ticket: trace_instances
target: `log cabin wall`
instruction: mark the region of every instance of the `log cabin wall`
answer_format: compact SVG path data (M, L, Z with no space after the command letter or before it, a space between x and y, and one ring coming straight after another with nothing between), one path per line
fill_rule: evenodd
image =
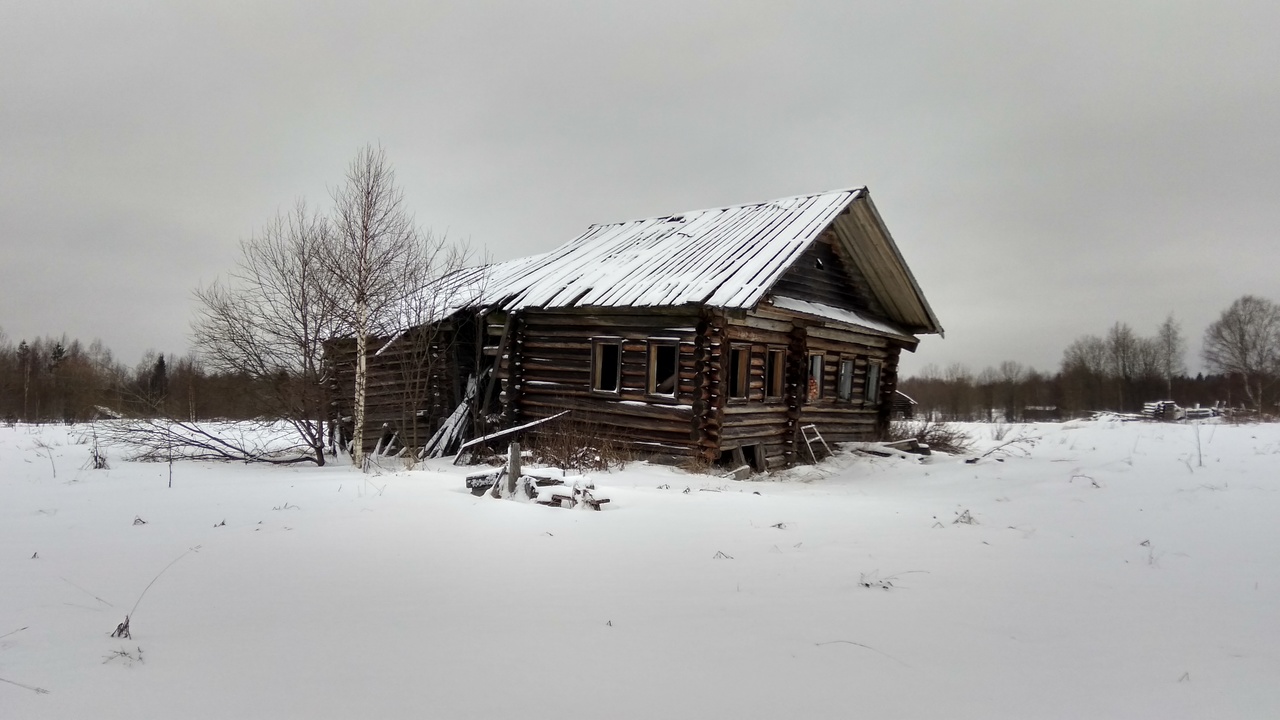
M722 454L741 448L756 448L750 455L743 458L758 470L775 470L796 462L794 441L797 424L801 418L799 395L805 343L805 328L796 326L788 320L764 318L754 314L728 318L725 341L729 348L728 359L732 361L734 349L749 353L745 363L749 369L742 392L727 391L719 449ZM780 382L769 380L770 352L782 362Z
M370 338L367 368L368 375L363 446L370 453L383 441L394 435L399 444L416 447L424 443L460 401L470 361L470 335L454 322L419 327L388 345L388 338ZM326 362L331 420L338 420L349 438L352 426L355 366L355 341L349 337L326 343Z
M809 460L808 451L798 434L800 425L814 424L828 443L878 440L887 429L891 396L896 385L896 372L901 346L895 340L847 327L839 327L772 308L762 309L727 321L725 344L731 359L734 347L749 353L749 376L741 398L728 389L719 449L722 454L742 448L745 459L759 470L773 470ZM769 382L770 354L784 359L781 382ZM879 381L873 397L866 396L869 366L878 365ZM814 356L822 356L821 382L810 378L810 361ZM841 367L845 362L850 373L846 388L841 388Z
M520 310L515 344L499 374L503 382L504 426L520 425L571 409L573 421L624 441L635 451L677 461L706 451L711 440L698 434L705 427L716 421L718 372L707 371L705 363L719 358L719 344L714 323L695 309L639 308L596 312L589 309ZM650 343L676 347L676 370L673 394L650 392ZM614 350L598 350L597 346L617 347L616 390L600 389L596 376L597 353L613 355Z
M874 441L881 438L888 422L889 405L900 349L884 340L868 342L868 336L845 330L825 327L808 329L808 350L810 359L819 354L823 357L821 389L817 397L808 396L803 403L800 420L801 425L814 424L828 443L843 442ZM840 377L842 363L851 363L852 370L846 398L841 396ZM869 367L874 364L878 367L879 380L872 396L867 396Z
M766 303L729 321L727 343L750 351L750 381L744 397L728 397L720 452L750 448L743 456L760 470L771 470L809 460L809 452L799 434L800 426L814 424L828 443L877 440L888 428L888 401L894 387L901 342L870 331L859 331L842 323L827 323L773 307ZM826 230L772 288L772 294L852 310L873 319L885 319L885 313L857 265L844 255L831 229ZM786 357L780 391L766 393L766 374L770 352ZM821 387L810 397L810 357L822 356ZM866 398L868 367L874 363L880 369L876 397ZM851 362L846 397L841 397L841 366Z

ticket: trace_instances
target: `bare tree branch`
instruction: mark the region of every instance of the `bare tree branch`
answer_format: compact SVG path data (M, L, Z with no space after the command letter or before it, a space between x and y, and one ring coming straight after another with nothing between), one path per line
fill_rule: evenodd
M1224 373L1240 375L1244 381L1246 394L1257 411L1262 412L1264 407L1264 394L1276 381L1280 373L1280 306L1266 299L1246 294L1235 301L1207 328L1204 339L1203 357L1210 367Z
M296 431L317 464L324 465L324 431L327 415L323 373L324 342L337 328L333 294L323 286L330 278L320 261L330 240L329 226L324 217L309 210L305 202L299 201L289 215L279 216L258 235L241 243L241 259L226 280L195 291L200 305L193 326L194 343L216 369L253 378L261 386L268 416L286 421Z
M129 459L146 462L166 462L172 459L280 464L315 462L314 450L308 442L300 442L296 427L269 422L195 423L150 419L103 421L98 429L101 442L126 449Z

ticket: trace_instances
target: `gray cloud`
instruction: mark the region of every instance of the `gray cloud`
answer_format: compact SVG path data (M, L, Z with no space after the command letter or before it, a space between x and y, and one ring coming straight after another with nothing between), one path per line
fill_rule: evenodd
M148 348L185 353L191 289L230 268L237 243L301 195L322 203L356 149L367 141L384 143L421 224L471 242L497 259L548 249L596 223L866 183L949 333L946 340L928 339L905 367L963 362L977 368L1009 358L1052 370L1066 342L1121 320L1146 333L1172 311L1193 338L1235 297L1248 291L1280 299L1272 269L1280 206L1271 199L1280 171L1280 48L1269 35L1280 25L1280 9L1269 3L856 3L653 2L621 7L596 3L222 3L214 7L19 1L0 11L0 324L12 338L54 332L103 340L130 362Z

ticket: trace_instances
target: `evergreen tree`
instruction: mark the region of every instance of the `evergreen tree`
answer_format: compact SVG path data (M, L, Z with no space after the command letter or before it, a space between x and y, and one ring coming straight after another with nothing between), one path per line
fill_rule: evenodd
M159 354L150 374L148 388L151 405L158 411L162 411L168 394L168 378L165 355Z
M17 351L19 362L20 371L22 375L23 395L23 410L22 417L24 422L30 422L29 409L30 375L31 357L32 353L29 345L24 338L20 343Z

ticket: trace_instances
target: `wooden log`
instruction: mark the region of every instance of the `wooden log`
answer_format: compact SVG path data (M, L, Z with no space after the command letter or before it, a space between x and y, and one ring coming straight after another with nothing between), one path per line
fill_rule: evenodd
M581 410L613 415L658 420L670 420L674 423L685 423L692 414L692 408L687 405L661 405L645 403L636 404L579 397L567 396L558 398L529 394L526 399L528 404L532 407L552 408L559 407L564 409Z
M782 438L786 433L782 425L770 424L768 425L730 426L723 427L720 438L722 443L726 441L741 441L751 439L765 439Z
M752 426L764 425L782 427L788 420L786 413L775 412L763 413L727 415L723 427Z
M745 326L730 327L727 332L727 337L730 342L748 342L766 345L773 344L778 345L785 344L788 336L784 333L762 330ZM790 328L789 322L786 327Z

